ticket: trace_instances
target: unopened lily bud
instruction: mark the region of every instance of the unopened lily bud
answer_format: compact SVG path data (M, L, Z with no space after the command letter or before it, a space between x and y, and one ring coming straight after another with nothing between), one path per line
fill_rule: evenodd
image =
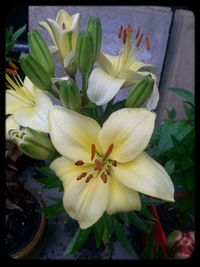
M82 75L88 75L91 71L93 64L94 54L94 50L92 34L90 32L86 31L87 32L80 32L78 38L76 48L76 58L77 66Z
M41 64L31 55L25 54L21 54L20 59L20 64L23 71L26 75L33 83L35 86L42 90L50 90L52 87L52 83L50 75L47 72Z
M69 109L79 112L81 107L81 97L79 89L75 82L72 78L70 78L66 81L62 81L59 86L59 91L60 99L63 105L64 106Z
M54 74L54 70L53 59L48 47L41 35L36 30L32 30L32 31L28 33L28 39L29 45L31 49L33 55L36 60L40 63L50 76L53 76Z
M102 37L102 27L101 22L99 17L90 16L87 27L87 29L90 33L91 32L93 40L94 50L94 61L96 61L99 55L101 47Z
M190 258L194 251L195 243L194 232L183 233L183 232L176 230L170 234L167 239L167 250L170 257L174 259L185 259Z
M145 102L151 95L153 90L154 85L154 81L149 74L142 79L143 80L138 81L135 85L130 91L126 100L126 104L125 105L126 107L137 108L141 107Z
M50 138L45 134L32 129L28 127L24 129L19 131L20 130L10 130L9 133L11 139L18 147L23 153L35 159L42 160L52 159L57 153L51 142Z

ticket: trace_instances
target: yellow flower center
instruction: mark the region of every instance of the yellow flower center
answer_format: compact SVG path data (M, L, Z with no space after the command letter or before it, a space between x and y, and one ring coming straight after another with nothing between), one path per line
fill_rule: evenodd
M78 160L75 164L77 166L82 166L84 165L93 166L93 171L89 173L85 172L82 172L77 178L77 180L80 180L85 177L85 182L88 183L92 178L96 178L97 176L101 176L100 177L104 183L107 183L107 180L110 175L111 175L112 171L112 167L117 167L117 162L116 160L108 159L108 158L112 151L114 146L113 144L110 145L104 155L98 155L100 154L96 151L96 147L95 144L92 144L91 147L91 158L92 164L85 164L82 160Z

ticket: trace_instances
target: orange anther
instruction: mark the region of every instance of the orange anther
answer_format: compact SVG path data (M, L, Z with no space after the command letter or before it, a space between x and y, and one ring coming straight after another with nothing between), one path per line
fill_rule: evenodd
M111 144L108 149L103 158L103 161L105 161L111 153L113 149L114 145L115 144Z
M10 74L14 76L17 76L17 74L16 70L8 69L10 68L5 68L6 73Z
M86 179L85 183L86 182L87 183L94 177L91 173Z
M140 27L139 25L136 33L135 38L136 39L137 39L140 33Z
M82 160L78 160L75 164L75 165L80 166L84 165L84 162Z
M123 42L125 45L126 41L126 30L124 30L123 33Z
M101 174L101 178L105 184L107 181L107 176L104 172Z
M106 172L109 176L111 173L111 166L107 166L106 171Z
M92 144L91 149L91 162L94 158L96 153L96 148L95 144Z
M87 172L84 172L80 174L77 178L77 180L80 180L87 175Z
M141 34L137 41L136 46L136 47L140 47L139 46L142 40L143 36L143 34Z
M122 35L123 31L123 27L121 25L118 31L118 38L120 39Z
M112 165L113 167L117 167L117 161L115 159L113 162L112 160Z
M150 40L148 36L147 35L145 41L146 49L148 49L149 51L150 47Z
M18 68L12 61L8 61L9 66L16 70L18 70Z
M131 35L133 31L130 25L130 23L126 29L126 35Z

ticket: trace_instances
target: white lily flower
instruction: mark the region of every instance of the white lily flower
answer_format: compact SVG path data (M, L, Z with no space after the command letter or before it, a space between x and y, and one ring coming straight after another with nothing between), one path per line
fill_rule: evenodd
M18 129L16 125L20 125L24 127L29 127L36 130L47 133L49 132L48 127L48 123L47 118L48 110L52 108L53 105L49 97L45 91L41 90L34 86L32 82L26 76L23 83L18 74L13 75L13 79L10 78L8 74L6 74L6 79L8 86L6 92L6 114L13 114L7 119L8 123L7 130L14 129Z
M50 167L63 182L64 190L63 204L65 209L70 216L78 221L81 228L85 229L91 226L102 216L105 211L110 215L115 213L141 209L141 202L138 192L169 201L173 201L174 187L170 178L164 168L144 152L143 152L149 142L154 128L155 118L155 113L150 112L142 108L135 109L131 108L127 108L116 111L106 121L101 128L95 120L59 106L54 106L49 112L49 123L50 135L53 145L62 156L58 158L51 163Z
M124 31L121 25L119 32L120 48L119 55L115 56L111 56L101 52L97 60L98 67L93 70L89 78L87 94L89 99L97 105L102 105L108 103L118 92L120 88L130 86L135 84L138 80L142 79L144 75L151 74L155 82L154 88L147 107L150 111L156 108L159 98L158 88L156 84L156 77L155 75L156 69L155 65L145 64L137 59L139 55L144 51L139 47L143 37L143 34L139 35L139 30L137 31L133 45L131 43L132 30L130 24ZM146 50L150 49L149 48L149 38L150 37L146 36Z
M38 24L47 30L54 44L54 47L51 46L51 51L57 51L61 60L66 70L73 61L75 57L75 50L78 34L79 33L80 15L79 13L73 14L75 15L70 16L67 11L63 10L61 10L57 13L56 20L53 20L49 18L48 17L47 22L42 21Z

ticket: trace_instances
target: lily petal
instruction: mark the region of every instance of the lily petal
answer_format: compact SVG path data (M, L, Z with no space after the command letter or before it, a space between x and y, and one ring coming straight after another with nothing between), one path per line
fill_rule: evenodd
M58 52L58 47L53 45L49 45L51 46L48 46L50 53L53 54L57 52Z
M88 98L97 105L102 105L107 103L115 96L122 86L125 81L124 79L116 79L113 77L109 75L102 70L98 68L95 68L92 72L89 78L87 94L88 94Z
M47 95L46 93L39 89L35 88L34 87L35 99L35 105L27 107L23 107L21 106L13 115L16 122L24 127L29 127L39 131L48 133L49 132L48 127L48 123L47 119L48 111L53 105L50 99Z
M55 171L56 175L60 177L63 182L64 190L64 194L63 203L65 209L71 217L78 220L80 227L84 229L89 227L95 223L103 214L106 209L108 203L109 193L109 185L104 183L99 177L93 178L89 183L85 183L85 179L79 180L76 179L82 172L86 172L92 167L79 166L75 166L74 162L67 159L63 157L61 157L52 162L50 166L51 169Z
M97 65L107 73L111 75L112 76L114 76L114 70L112 61L111 62L110 58L112 59L112 56L106 55L108 54L102 53L100 52L99 56L97 60Z
M56 19L56 21L61 28L63 23L64 23L67 31L68 30L69 30L71 26L72 22L72 18L71 17L67 11L61 9L57 14Z
M10 130L14 129L19 130L20 130L20 125L15 122L13 115L9 116L6 120L6 140L11 140L9 134L8 134Z
M139 80L143 78L143 74L129 69L124 68L120 71L119 76L120 79L124 79L126 80L124 84L123 83L123 87L127 87L134 84L135 83Z
M54 106L54 108L50 110L49 115L49 126L51 139L53 144L59 153L70 159L74 161L82 160L85 162L91 162L91 149L92 143L96 145L97 150L99 150L97 142L97 138L100 130L100 127L96 121L92 119L82 115L78 113L64 108L59 106Z
M16 93L14 90L6 90L6 114L12 114L14 113L22 107L29 107L30 104Z
M103 152L105 153L110 145L114 144L112 152L110 156L111 158L120 162L126 162L132 160L144 150L148 144L152 134L154 128L155 118L155 113L150 112L145 109L141 108L134 109L130 108L125 108L112 113L110 116L105 123L104 123L99 135L99 143L102 147Z
M41 21L40 23L39 21L39 26L43 27L49 34L55 46L58 47L58 44L55 37L53 32L50 26L47 22Z
M155 161L149 156L143 152L137 157L132 161L122 164L118 164L116 168L113 168L113 174L117 180L126 186L139 192L145 194L158 198L169 201L174 201L174 187L169 176L163 167Z
M110 188L109 195L109 202L106 210L109 215L119 212L127 212L133 210L140 210L141 208L141 203L140 198L138 192L123 185L123 184L116 180L114 176L110 178L109 184Z

